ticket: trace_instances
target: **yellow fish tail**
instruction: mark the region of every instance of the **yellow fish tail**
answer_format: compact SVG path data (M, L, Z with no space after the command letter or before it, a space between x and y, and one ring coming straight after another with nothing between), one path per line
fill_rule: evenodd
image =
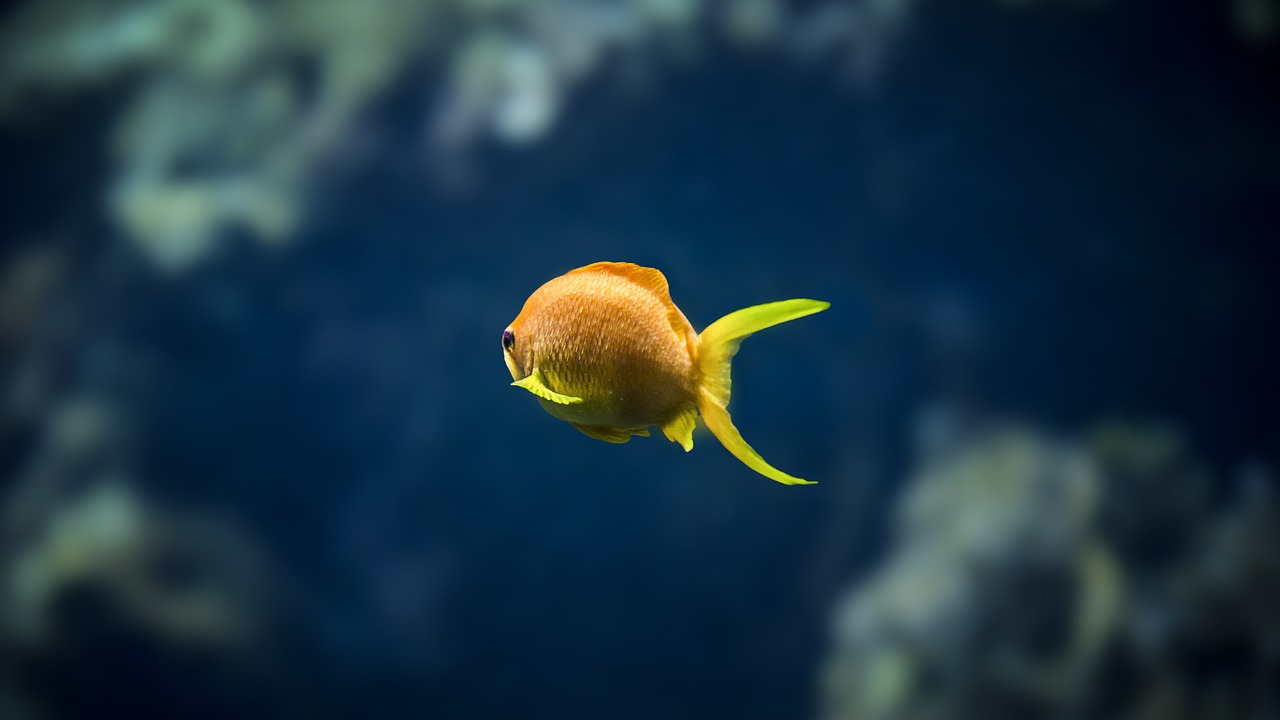
M771 466L746 442L732 422L727 409L731 392L731 362L743 339L760 330L822 311L829 307L829 303L806 299L793 299L749 307L729 314L710 325L699 335L698 367L701 379L696 404L708 428L731 453L750 468L778 482L790 485L814 483L787 474Z

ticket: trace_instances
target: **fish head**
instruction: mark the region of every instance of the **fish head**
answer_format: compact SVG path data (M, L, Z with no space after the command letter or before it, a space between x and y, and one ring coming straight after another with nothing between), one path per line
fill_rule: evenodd
M522 380L530 374L532 368L531 345L526 338L522 338L520 333L517 333L517 323L513 323L506 328L502 335L502 342L505 363L515 381Z

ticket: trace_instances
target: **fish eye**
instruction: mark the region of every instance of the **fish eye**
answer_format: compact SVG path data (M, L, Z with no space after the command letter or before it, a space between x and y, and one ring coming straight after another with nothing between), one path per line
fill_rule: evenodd
M502 343L505 350L512 351L514 347L515 339L514 334L510 329L503 332Z

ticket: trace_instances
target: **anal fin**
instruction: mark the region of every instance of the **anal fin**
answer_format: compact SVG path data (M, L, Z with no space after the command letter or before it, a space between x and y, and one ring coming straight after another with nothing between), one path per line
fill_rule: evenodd
M579 431L590 437L611 443L619 444L628 442L633 434L645 437L649 436L648 428L624 429L584 425L576 423L570 423Z
M666 422L661 425L664 434L670 441L679 443L686 452L690 451L693 446L692 434L695 427L698 414L696 406L692 403L687 403L682 405Z

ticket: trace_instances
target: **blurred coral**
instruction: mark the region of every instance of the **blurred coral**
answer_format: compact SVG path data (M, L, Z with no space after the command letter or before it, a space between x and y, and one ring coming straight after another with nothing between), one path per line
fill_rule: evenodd
M1280 3L1275 0L1234 0L1232 11L1234 23L1240 35L1248 41L1258 44L1272 41L1280 28Z
M967 433L943 451L928 453L898 505L895 546L881 566L851 589L834 615L832 648L823 672L823 718L1016 718L1074 716L1102 718L1213 717L1265 718L1277 699L1267 680L1276 670L1277 627L1274 611L1280 571L1274 552L1280 519L1268 479L1256 476L1236 509L1217 510L1204 500L1205 478L1178 436L1165 428L1112 423L1101 426L1088 442L1057 442L1021 426L988 427ZM1220 676L1196 666L1207 657L1244 665Z
M772 0L594 2L590 0L380 0L357 3L334 1L159 0L86 4L68 0L24 4L0 31L0 116L39 112L45 101L107 83L125 91L126 100L114 126L113 152L118 166L105 200L114 223L163 271L180 272L209 256L227 233L240 229L265 242L282 242L298 232L319 176L351 140L369 104L422 68L438 75L441 88L430 111L424 160L447 173L464 165L473 146L490 139L516 146L538 140L554 126L574 88L611 68L615 58L654 55L719 35L740 47L776 46L793 58L832 58L866 76L885 53L914 0L828 1L797 9Z
M152 625L157 634L178 645L224 646L241 650L263 636L266 582L259 553L221 522L162 511L145 504L127 484L111 479L88 489L82 496L59 506L40 534L14 556L3 585L6 613L4 633L22 646L49 646L58 636L56 613L67 593L95 592L133 623Z

